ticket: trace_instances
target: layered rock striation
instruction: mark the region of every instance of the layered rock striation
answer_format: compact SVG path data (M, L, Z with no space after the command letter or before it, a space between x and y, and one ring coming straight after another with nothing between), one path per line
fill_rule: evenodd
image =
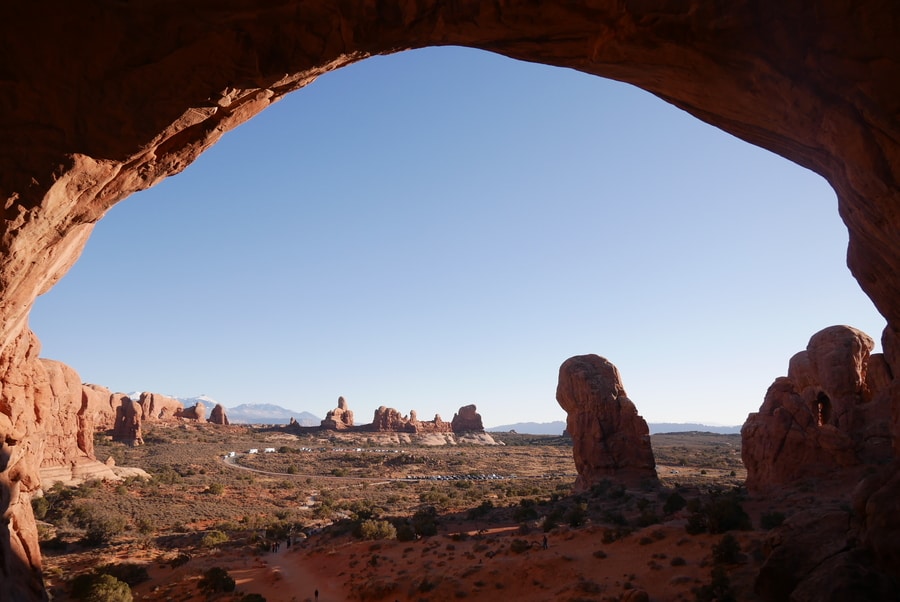
M558 403L567 413L566 429L573 441L573 454L577 473L576 490L583 491L606 479L632 486L657 482L657 476L647 423L638 413L634 403L627 397L617 368L605 358L592 354L572 357L561 364L556 396Z

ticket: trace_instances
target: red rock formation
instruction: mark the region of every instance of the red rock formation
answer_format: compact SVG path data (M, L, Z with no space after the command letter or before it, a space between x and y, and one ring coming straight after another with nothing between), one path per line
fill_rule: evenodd
M409 417L401 415L399 411L393 408L389 408L384 406L380 406L375 411L371 427L374 432L407 432L416 433L416 427L411 422Z
M188 408L184 408L177 411L174 418L179 418L184 420L188 420L202 422L206 422L206 412L205 405L201 402L198 401L195 405Z
M140 394L139 404L142 410L141 419L149 422L160 420L172 419L176 417L181 416L185 409L181 402L173 398L156 393L144 392Z
M116 418L113 433L113 440L125 443L134 446L143 444L141 428L141 408L139 404L126 395L122 394L117 394L112 397L118 404L116 407Z
M410 422L415 428L415 432L424 434L435 433L449 433L453 432L451 423L446 422L442 420L440 414L435 414L434 420L428 421L419 421L416 413L413 409L410 414Z
M343 397L339 397L337 408L329 411L321 422L321 428L332 430L344 430L354 427L353 412L348 407L348 403Z
M193 6L190 12L177 3L70 3L6 3L0 10L0 27L7 51L0 53L0 195L5 207L0 245L0 431L9 461L0 468L0 511L10 526L0 537L0 583L12 600L41 599L40 556L27 495L36 489L45 424L39 415L46 407L36 341L27 328L27 317L36 296L50 288L76 260L93 226L114 203L183 169L224 133L329 70L375 54L431 45L463 45L630 82L741 138L785 156L825 177L837 191L839 211L849 230L848 264L857 280L888 322L882 341L890 374L900 374L900 139L897 84L900 79L900 4L875 0L765 3L741 0L726 3L610 0L593 3L343 2L339 11L323 0L287 1L273 4L234 0ZM895 454L900 455L900 385L891 383Z
M460 408L451 421L451 428L453 433L474 432L483 432L484 428L481 415L477 413L475 404L470 404Z
M831 326L812 336L806 350L791 358L787 377L779 377L769 389L759 412L750 415L742 428L742 457L748 472L747 487L754 492L796 483L805 479L843 479L856 482L866 466L884 465L892 459L890 430L891 412L889 389L890 378L888 366L880 354L869 355L875 344L867 334L847 326Z
M571 357L561 365L556 396L558 403L567 413L567 430L573 441L573 454L578 477L575 484L576 490L582 491L605 479L633 486L657 480L648 426L626 394L617 368L609 361L594 354Z
M229 421L227 417L226 409L220 404L216 404L210 413L208 421L210 423L222 425L229 425ZM293 418L290 419L293 421Z

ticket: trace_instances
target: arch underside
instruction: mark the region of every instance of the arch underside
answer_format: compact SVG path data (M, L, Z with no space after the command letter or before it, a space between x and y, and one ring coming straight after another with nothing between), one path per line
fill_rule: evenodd
M706 3L700 0L612 0L594 3L504 2L407 3L291 0L264 3L236 0L185 4L166 0L142 3L99 2L76 6L59 0L41 3L7 3L0 11L0 197L5 201L0 256L0 420L6 460L0 467L0 508L9 519L10 535L0 535L0 579L14 585L14 599L40 599L39 558L27 494L36 488L45 430L63 421L49 413L49 378L37 360L39 345L27 328L27 315L36 296L53 285L76 260L93 226L113 204L185 168L222 134L323 73L369 56L428 46L462 45L632 83L741 138L773 151L823 175L837 191L840 213L849 230L848 265L888 323L882 342L892 373L900 373L895 334L900 326L900 211L900 123L900 4L866 1ZM900 399L893 399L894 446L897 450Z

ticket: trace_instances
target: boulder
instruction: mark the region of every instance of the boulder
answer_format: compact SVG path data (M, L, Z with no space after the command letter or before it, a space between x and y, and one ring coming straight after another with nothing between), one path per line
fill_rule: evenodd
M454 416L451 421L451 428L453 433L478 432L483 432L484 428L481 415L477 413L475 404L462 406Z
M573 455L578 476L575 484L576 490L583 491L606 479L632 486L657 481L657 477L648 426L626 394L617 368L605 358L593 354L572 357L561 364L556 396L558 403L567 413L566 429L573 441Z
M220 404L216 404L210 413L208 421L210 423L221 425L229 425L229 421L227 415L225 407Z
M321 422L321 428L331 430L345 430L354 427L353 411L349 410L348 402L341 396L338 400L337 408L330 410Z

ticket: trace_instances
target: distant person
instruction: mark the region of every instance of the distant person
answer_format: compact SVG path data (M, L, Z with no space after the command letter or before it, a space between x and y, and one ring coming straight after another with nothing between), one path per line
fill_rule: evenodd
M543 549L548 549L548 536L546 535L544 535L543 540Z
M318 602L319 598L319 592L317 588L314 593L315 602Z

